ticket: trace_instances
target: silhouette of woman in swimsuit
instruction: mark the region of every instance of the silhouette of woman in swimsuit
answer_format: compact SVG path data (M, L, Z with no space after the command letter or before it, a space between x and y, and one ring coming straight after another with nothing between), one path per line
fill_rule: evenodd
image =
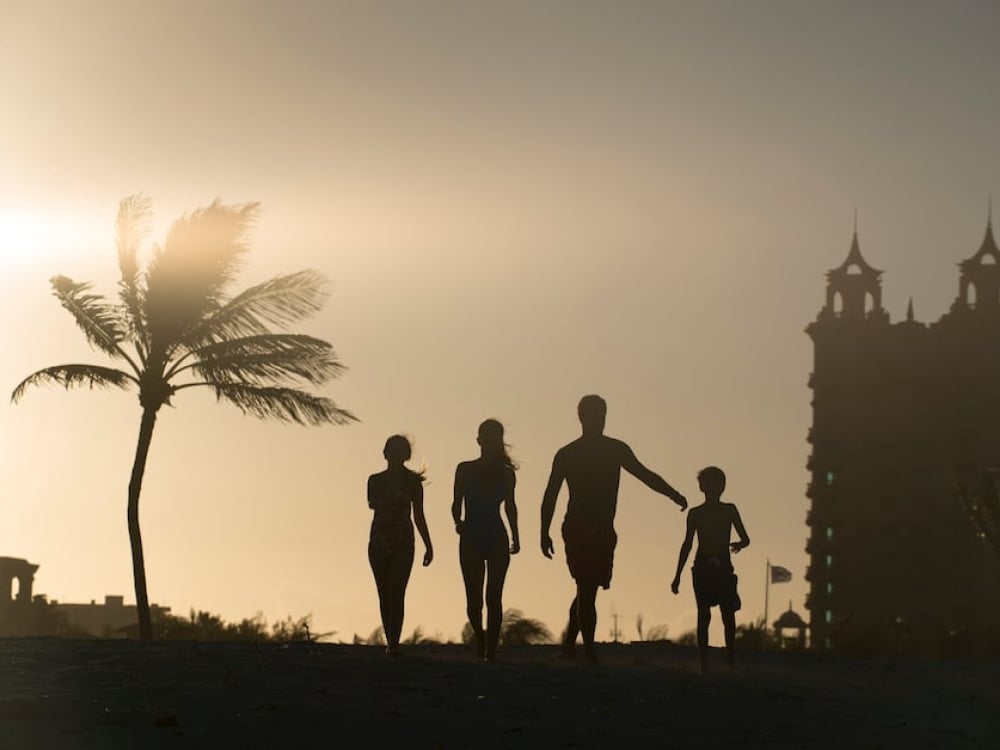
M488 419L479 426L477 441L481 449L481 456L476 460L460 463L456 470L452 513L460 539L459 555L466 591L468 619L474 633L478 656L487 660L494 660L500 632L503 612L501 595L511 555L520 551L515 490L515 465L505 449L503 424L493 419ZM511 540L500 516L500 504L503 504L510 529ZM484 633L482 618L484 579L487 626Z
M387 462L387 469L369 477L367 490L369 507L374 511L368 550L369 559L378 590L381 618L387 644L386 654L397 655L404 614L405 593L414 560L414 522L425 547L423 565L428 566L433 558L433 550L423 510L423 474L415 472L404 465L411 456L411 444L403 435L393 435L386 442L383 454ZM411 506L414 520L411 524Z

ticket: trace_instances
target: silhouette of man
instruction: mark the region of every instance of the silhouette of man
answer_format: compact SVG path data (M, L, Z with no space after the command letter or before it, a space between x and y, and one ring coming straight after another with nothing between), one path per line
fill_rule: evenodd
M698 473L698 484L705 497L705 502L691 510L687 518L687 531L680 550L676 574L671 586L673 593L678 594L681 574L690 552L694 535L698 536L698 547L692 569L692 577L697 606L697 639L702 673L708 670L708 629L711 618L711 606L719 605L724 626L727 662L730 667L734 667L735 613L741 606L737 590L737 580L729 553L737 553L749 545L750 541L736 505L731 503L723 503L720 499L726 485L725 473L718 467L710 466ZM731 529L736 529L740 541L730 543Z
M565 655L573 655L578 633L582 635L586 659L595 662L594 639L597 619L596 598L598 587L609 588L617 539L613 524L616 511L621 469L625 469L653 490L670 498L683 510L687 507L687 500L661 477L644 466L626 443L604 435L607 408L604 400L598 395L586 395L579 401L578 414L582 428L582 436L556 452L541 508L541 548L545 557L551 559L554 552L550 529L559 492L565 480L569 489L569 498L562 530L568 567L576 583L576 595L570 607L568 623L562 644Z

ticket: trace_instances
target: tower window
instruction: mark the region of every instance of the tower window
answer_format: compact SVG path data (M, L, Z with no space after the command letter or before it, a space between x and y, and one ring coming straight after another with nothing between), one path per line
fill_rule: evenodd
M833 586L832 582L827 582L826 585L826 593L828 594L832 594L833 590Z
M827 541L831 541L833 537L833 528L829 526L825 527L825 537Z
M827 486L833 486L835 479L835 473L832 471L827 471L825 477L825 482Z
M828 569L832 568L833 560L833 555L829 554L828 553L825 557L825 564L827 569Z
M825 610L824 615L824 621L827 625L832 623L833 615L831 610Z

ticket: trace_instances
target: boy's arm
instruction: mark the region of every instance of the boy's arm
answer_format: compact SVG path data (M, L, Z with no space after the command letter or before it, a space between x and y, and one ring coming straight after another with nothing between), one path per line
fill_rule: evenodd
M690 552L696 527L695 526L696 513L692 512L687 516L686 533L684 540L681 546L676 573L673 581L671 585L671 589L674 594L678 594L681 574Z
M750 540L743 523L736 505L732 505L732 523L739 537L739 541L731 543L730 548L733 553L736 553L750 545Z
M625 454L622 460L622 467L653 490L669 498L681 508L682 512L687 506L687 501L684 496L665 481L661 476L649 469L638 460L631 448L625 445Z

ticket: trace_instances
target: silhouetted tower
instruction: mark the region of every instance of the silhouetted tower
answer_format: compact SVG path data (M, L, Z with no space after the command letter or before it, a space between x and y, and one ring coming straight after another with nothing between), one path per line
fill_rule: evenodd
M995 316L1000 310L1000 254L993 236L991 219L987 224L986 232L980 248L972 257L960 263L960 287L959 296L952 307L953 311L962 310L968 312L974 311L981 316Z
M1000 625L1000 563L973 537L970 524L955 500L956 482L970 482L983 467L1000 465L1000 257L989 224L983 246L961 265L960 293L949 313L931 327L914 320L912 299L904 321L892 325L881 301L881 274L862 257L856 231L845 263L827 273L826 304L806 330L814 342L814 369L809 382L813 390L809 498L809 599L811 645L817 648L894 648L901 637L927 651L947 640L948 633Z

